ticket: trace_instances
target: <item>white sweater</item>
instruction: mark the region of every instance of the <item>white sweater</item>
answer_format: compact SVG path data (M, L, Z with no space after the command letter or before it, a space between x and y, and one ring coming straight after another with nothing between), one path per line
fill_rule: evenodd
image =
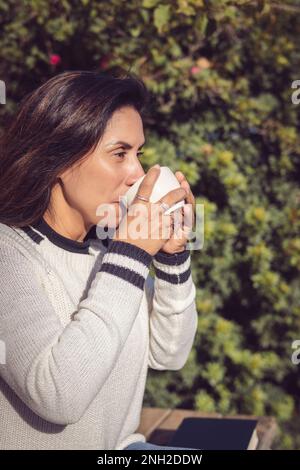
M192 347L197 327L197 314L195 302L196 290L191 275L189 250L172 256L160 252L152 258L147 252L130 243L108 239L104 242L97 237L95 225L90 231L83 242L72 241L56 232L41 218L37 224L20 229L0 224L0 338L2 349L0 364L0 449L110 449L121 450L131 443L139 440L146 441L145 436L136 432L139 425L148 367L159 370L179 370L184 366ZM152 260L156 277L151 276L149 270Z

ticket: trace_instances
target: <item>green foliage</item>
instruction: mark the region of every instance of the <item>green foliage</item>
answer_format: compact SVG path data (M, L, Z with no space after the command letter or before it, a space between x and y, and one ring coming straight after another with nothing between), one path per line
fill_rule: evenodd
M192 253L193 278L197 286L198 330L194 347L183 370L175 372L149 371L145 400L146 405L169 407L190 407L205 411L275 415L286 427L278 447L285 448L300 447L294 424L299 408L300 385L299 368L291 363L291 341L300 338L300 297L299 274L300 269L299 108L291 102L291 82L299 77L300 1L284 2L235 0L188 0L98 1L94 0L64 1L27 0L23 2L0 0L0 75L7 85L7 105L0 107L0 117L3 122L12 114L22 96L55 74L70 69L114 69L120 67L136 72L144 81L153 94L152 111L145 124L147 143L142 161L146 170L156 162L181 171L186 175L198 202L205 205L205 249ZM50 65L50 54L58 54L62 61L56 65Z

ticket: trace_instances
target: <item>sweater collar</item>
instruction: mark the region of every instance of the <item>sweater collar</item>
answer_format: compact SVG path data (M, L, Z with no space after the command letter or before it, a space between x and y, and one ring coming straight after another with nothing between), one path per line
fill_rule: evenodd
M78 253L89 253L89 247L92 240L100 240L107 249L109 241L109 236L105 239L98 239L96 231L96 225L92 226L82 242L70 239L62 235L57 232L47 223L42 216L37 222L30 225L44 235L54 244L68 251Z

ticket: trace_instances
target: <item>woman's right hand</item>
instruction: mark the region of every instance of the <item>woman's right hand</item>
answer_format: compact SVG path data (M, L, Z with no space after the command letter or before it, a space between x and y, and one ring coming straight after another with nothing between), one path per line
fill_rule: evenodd
M180 201L185 199L187 195L186 191L182 188L177 188L168 193L155 203L148 202L141 200L136 197L128 208L128 211L121 221L114 235L113 240L121 240L135 245L147 251L150 255L154 256L171 236L173 232L173 219L172 214L164 215L164 211L159 203L164 202L171 206ZM139 187L137 195L150 198L154 185L160 173L160 168L155 167L151 167Z

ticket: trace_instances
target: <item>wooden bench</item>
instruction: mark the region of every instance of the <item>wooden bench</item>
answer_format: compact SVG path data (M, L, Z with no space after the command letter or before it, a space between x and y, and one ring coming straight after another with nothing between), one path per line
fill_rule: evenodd
M270 450L275 437L276 437L278 430L277 424L275 418L271 417L258 417L246 415L224 416L217 413L205 413L198 411L183 409L168 409L147 407L143 407L141 418L140 425L137 431L145 435L147 443L148 442L159 445L168 445L172 436L185 417L210 417L224 419L228 418L241 419L258 419L257 432L259 441L258 448L260 450Z

